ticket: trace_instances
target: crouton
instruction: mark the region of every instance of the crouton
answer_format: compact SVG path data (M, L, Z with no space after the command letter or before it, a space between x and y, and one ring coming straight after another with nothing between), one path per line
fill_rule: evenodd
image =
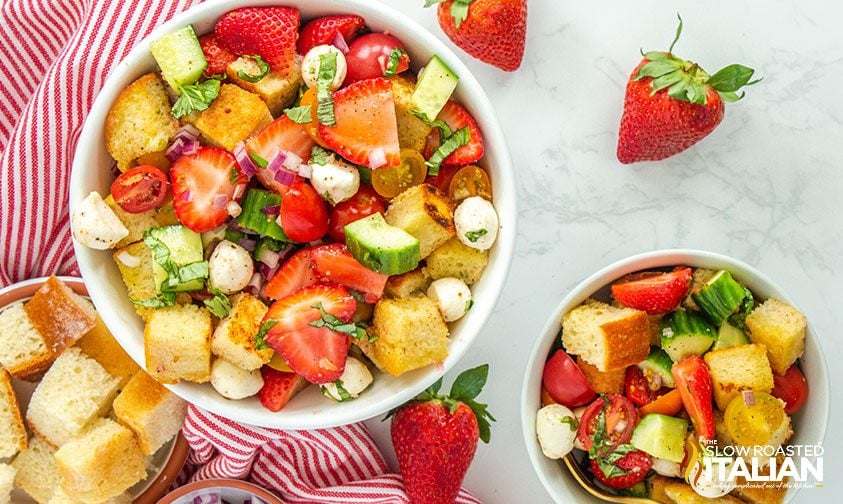
M664 490L666 485L674 481L670 478L656 474L648 478L649 498L655 501L665 504L673 504L673 501L666 494Z
M155 284L152 265L153 257L148 247L142 242L137 242L116 250L113 254L113 258L118 267L123 281L126 286L129 300L142 301L157 297L158 290ZM150 308L135 305L135 309L142 318L146 319L154 310Z
M176 383L181 379L201 383L210 381L211 352L210 354L211 318L209 310L188 304L157 309L147 319L144 331L146 370L153 378L162 383Z
M78 340L74 346L96 361L112 376L119 379L119 387L123 387L140 368L135 362L125 351L114 338L99 316L96 317L96 326Z
M702 268L696 268L693 272L690 286L684 300L683 300L682 305L689 310L700 311L699 307L693 299L691 295L698 293L717 272L714 270Z
M58 487L60 479L54 457L55 449L42 439L34 436L29 442L28 448L20 453L12 462L12 466L16 469L15 486L21 489L40 504L48 503L54 492Z
M255 344L255 337L259 331L262 320L267 311L266 305L256 297L246 293L242 293L232 297L232 307L229 315L220 321L213 334L211 345L211 350L213 354L220 357L245 370L254 370L269 362L274 352L272 348L256 349Z
M665 495L675 504L743 504L742 501L728 494L717 498L707 498L699 495L691 486L686 483L672 479L663 486Z
M138 371L113 402L113 408L117 420L134 432L141 450L146 455L152 455L162 446L176 435L183 425L187 411L187 402L168 390L143 371Z
M55 454L56 465L61 478L60 485L63 491L84 503L97 503L119 495L146 476L145 461L132 432L125 427L109 419L99 419L88 431L64 445Z
M736 488L732 493L746 503L753 504L781 504L788 490L787 486L789 478L785 477L782 481L755 481L749 482L743 476L738 476L736 480ZM759 470L759 476L770 476L770 466L769 465ZM781 462L776 466L781 467Z
M625 383L625 368L621 368L604 372L577 356L576 361L592 388L597 393L614 393L623 394Z
M657 314L655 315L648 315L648 318L650 330L650 346L661 346L661 331L660 323L665 314Z
M301 65L302 56L296 56L295 62L291 72L285 78L271 72L257 82L253 83L239 77L238 72L243 72L248 75L257 75L261 73L257 64L253 59L244 56L239 58L228 65L226 73L230 81L249 92L256 94L263 100L273 117L279 117L285 108L291 106L297 97L299 88L302 84Z
M119 379L113 377L97 362L84 354L77 348L69 348L60 355L33 392L27 411L26 419L33 432L56 448L78 435L97 418L107 413L118 390Z
M792 364L803 355L807 320L803 314L791 306L781 301L774 299L769 299L757 307L747 316L745 321L749 331L749 337L752 342L765 345L772 370L777 374L783 375Z
M392 85L398 131L399 147L422 151L425 147L427 138L431 131L431 127L411 112L413 108L412 95L415 90L415 82L402 75L396 75L390 78Z
M14 488L14 480L16 472L15 468L9 464L0 463L0 503L7 503L11 502L11 493Z
M773 376L765 345L755 344L746 344L708 352L703 356L711 376L715 403L720 410L725 410L731 400L745 390L761 391L769 393L773 387Z
M382 299L376 304L371 332L377 338L373 345L376 364L395 377L405 372L439 362L447 356L448 328L436 304L425 296L398 299Z
M489 250L479 250L465 245L457 237L453 237L438 247L427 257L425 271L432 279L451 277L457 278L469 285L478 282L489 260Z
M55 491L47 504L82 504L82 501L70 495L59 486ZM124 493L101 502L100 504L131 504L133 501L132 497L127 493Z
M393 199L385 215L385 220L391 225L399 227L419 240L420 259L426 258L436 249L455 235L455 229L453 217L453 202L445 195L433 186L428 184L423 184L409 188Z
M129 213L122 209L115 201L112 195L109 195L103 200L112 210L128 231L128 235L117 243L114 248L120 248L143 239L144 231L147 229L160 226L155 217L157 211L154 209L144 212L138 213Z
M422 294L427 290L432 280L425 272L423 268L416 269L399 275L390 276L385 287L385 294L390 297L397 298L404 298Z
M650 350L650 324L646 313L635 309L614 307L590 298L584 303L565 314L562 321L562 337L563 345L569 353L576 355L603 372L620 369L640 362L646 359Z
M49 349L54 355L58 355L67 347L71 345L84 334L93 328L96 322L96 311L91 302L76 293L63 282L52 275L36 292L32 298L24 304L24 308L33 325L43 337Z
M0 311L0 365L16 378L27 381L37 381L50 366L55 358L43 336L32 323L24 308L23 303L15 303Z
M145 154L165 150L180 125L171 112L168 96L163 83L157 74L149 73L136 80L120 93L106 116L105 125L105 140L107 150L116 161L119 169L124 172L131 167L135 159Z
M27 435L25 426L20 411L19 402L12 386L10 375L5 369L0 368L0 425L7 426L0 431L0 459L13 456L27 447ZM0 496L2 496L2 491L0 491Z
M208 144L232 151L237 143L244 140L264 126L272 122L273 118L267 106L259 96L242 89L235 84L223 84L217 97L208 108L197 115L186 120L191 121L200 132Z

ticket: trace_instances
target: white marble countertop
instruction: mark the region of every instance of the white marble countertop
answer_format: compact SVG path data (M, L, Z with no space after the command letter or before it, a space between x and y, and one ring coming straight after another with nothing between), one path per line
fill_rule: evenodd
M490 380L482 397L498 420L493 426L491 445L481 445L464 484L486 503L552 503L532 470L522 440L519 406L523 372L536 335L565 293L595 270L635 253L663 248L694 248L724 253L753 265L773 278L804 311L821 341L831 372L832 391L843 383L843 344L840 289L843 263L843 152L843 36L838 25L843 16L843 4L834 1L710 2L651 1L571 2L532 0L530 4L527 51L523 67L510 75L460 53L495 104L513 156L519 197L519 230L516 254L506 289L496 311L458 370L488 362L491 366ZM677 11L685 21L685 31L674 52L712 71L737 62L755 68L764 81L748 89L746 100L728 105L724 122L707 138L686 152L662 162L623 166L614 158L626 79L640 59L639 49L666 50L674 34ZM843 420L841 402L833 402L825 453L825 488L801 491L794 502L840 502L843 484L836 476L843 467L843 438L835 433L836 421ZM408 14L453 47L438 27L434 9L423 9L421 0L393 0L386 2ZM383 447L389 446L388 422L369 423Z

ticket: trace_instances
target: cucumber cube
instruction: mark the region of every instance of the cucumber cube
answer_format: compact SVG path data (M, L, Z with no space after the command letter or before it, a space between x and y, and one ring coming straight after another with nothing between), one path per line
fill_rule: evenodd
M175 92L180 93L182 87L197 82L207 66L207 62L196 35L192 26L188 25L175 32L166 35L150 44L151 51L162 72L164 78Z
M439 57L434 55L426 67L420 72L416 86L411 99L413 110L422 114L430 121L434 120L450 98L457 85L459 78Z
M631 443L634 447L655 457L678 463L682 462L685 452L684 445L688 429L688 422L682 419L660 414L648 414L641 419L632 434Z
M377 213L351 223L344 227L347 248L358 262L370 269L386 275L400 274L415 269L420 261L419 240L402 229L388 224L381 214Z
M200 263L204 261L201 235L181 225L164 226L147 230L148 235L152 240L145 240L154 258L163 253L169 253L167 260L170 264L169 270L178 269L196 263ZM202 289L204 285L204 278L197 278L178 283L170 288L165 285L170 277L170 273L157 260L153 260L153 272L154 280L159 292L177 292L194 291Z

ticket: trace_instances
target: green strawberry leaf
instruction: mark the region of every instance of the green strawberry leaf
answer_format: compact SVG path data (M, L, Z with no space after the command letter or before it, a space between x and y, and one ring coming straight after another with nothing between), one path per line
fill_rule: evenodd
M707 85L722 93L732 93L737 91L744 86L752 85L760 81L761 79L750 81L754 73L754 69L738 64L732 64L720 70L710 77L706 82Z
M467 402L476 398L480 393L488 378L488 363L475 368L464 371L457 377L452 385L450 396L454 399L460 401Z
M452 4L450 12L453 18L454 18L455 26L458 30L464 20L468 17L469 11L469 5L474 0L454 0Z
M673 49L675 45L678 41L682 32L683 22L681 17L677 12L677 16L679 23L676 30L675 37L670 46L667 53L671 54L673 53Z
M496 420L487 409L487 405L473 401L466 401L465 403L473 412L478 423L479 437L483 442L488 444L490 440L491 430L490 422Z
M674 73L682 66L674 60L664 60L660 61L651 61L643 65L639 70L634 80L640 80L647 77L652 77L654 78Z

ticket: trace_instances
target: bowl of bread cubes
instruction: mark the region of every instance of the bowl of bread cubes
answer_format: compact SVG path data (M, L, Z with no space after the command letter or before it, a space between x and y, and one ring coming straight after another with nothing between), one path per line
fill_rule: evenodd
M87 298L88 293L81 279L49 277L25 281L0 290L0 424L5 426L0 432L0 502L76 503L123 502L151 503L158 500L180 470L187 455L187 444L179 433L186 415L187 403L156 382L129 357L112 336Z
M712 502L759 503L790 502L801 485L781 472L791 454L813 450L813 464L825 437L829 414L829 380L819 340L807 317L787 295L764 274L743 262L720 254L693 250L660 250L641 254L617 262L590 276L567 294L544 326L527 365L522 391L522 428L531 462L546 489L556 502L599 500L610 502ZM703 469L707 456L724 460L726 471L709 473Z
M327 428L373 418L416 396L448 371L473 345L501 294L514 250L516 210L511 158L492 106L475 78L447 46L406 16L384 5L358 0L240 1L197 4L152 32L114 69L97 97L80 136L71 174L70 205L76 260L102 319L131 358L167 389L199 407L246 424L289 429ZM249 21L283 31L289 54L267 56L261 49L241 49ZM387 48L373 68L354 62L353 54L375 42ZM220 65L216 57L225 52L232 58Z

